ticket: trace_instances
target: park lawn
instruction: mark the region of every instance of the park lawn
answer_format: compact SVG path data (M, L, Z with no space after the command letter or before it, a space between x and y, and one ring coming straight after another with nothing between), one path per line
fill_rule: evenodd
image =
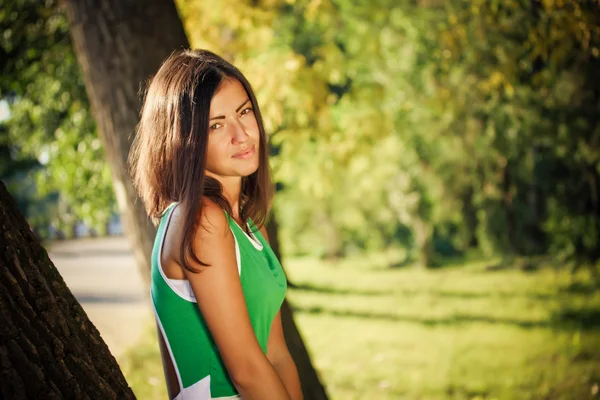
M432 270L409 267L390 269L384 255L343 260L336 263L311 260L291 260L286 263L288 278L299 287L288 291L288 298L295 310L295 318L331 399L600 399L600 292L594 290L585 273L570 275L567 270L543 266L531 273L512 268L488 271L489 262L473 262ZM153 325L149 324L148 333L139 345L129 350L119 361L127 379L137 396L144 399L164 399L166 394Z

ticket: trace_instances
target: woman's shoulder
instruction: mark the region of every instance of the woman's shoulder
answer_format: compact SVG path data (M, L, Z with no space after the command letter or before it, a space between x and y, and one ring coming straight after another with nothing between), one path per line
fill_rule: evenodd
M186 218L196 218L195 229L196 233L207 234L219 232L224 233L226 227L228 230L228 221L225 213L219 205L213 201L207 198L202 199L201 207L196 216L186 214L180 203L176 203L171 212L170 223L170 229L179 231L184 227Z
M198 225L197 229L201 235L216 235L214 234L222 235L226 235L229 230L229 223L225 211L214 201L208 198L203 198L201 207L198 216L197 214Z

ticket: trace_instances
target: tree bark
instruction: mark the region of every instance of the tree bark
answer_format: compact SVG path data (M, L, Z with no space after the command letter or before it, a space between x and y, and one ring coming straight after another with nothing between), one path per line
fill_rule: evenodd
M295 288L297 287L290 279L283 265L283 260L281 254L281 248L279 240L279 226L275 212L272 208L270 215L266 223L266 228L270 246L278 260L280 260L285 273L287 277L288 288Z
M283 329L286 343L297 366L300 380L302 385L304 399L319 400L325 400L328 398L325 388L320 381L319 375L313 366L308 351L305 346L301 335L292 317L293 313L286 299L284 301L281 311ZM282 261L280 247L278 237L278 225L275 213L273 213L267 223L266 227L269 238L270 245L277 258ZM296 287L288 279L288 288Z
M107 159L110 164L113 184L123 224L140 271L145 280L149 282L150 258L156 230L148 218L133 186L127 167L127 158L133 137L134 130L138 122L141 105L139 93L142 84L157 71L162 62L176 49L190 47L173 1L161 0L64 0L76 54L83 71L86 88Z
M141 104L138 94L141 84L157 71L163 60L176 49L190 47L173 1L164 0L63 0L71 26L71 32L77 58L82 67L86 88L111 170L113 183L125 231L135 255L139 270L145 280L149 283L150 259L156 230L148 219L131 181L127 167L127 158L135 127L138 122ZM282 312L285 330L294 336L288 339L291 353L298 367L306 399L326 399L327 397L292 318L291 310L286 306Z
M288 302L285 299L281 309L282 326L283 326L285 341L296 364L303 392L303 396L305 400L327 400L328 396L324 386L321 382L318 374L312 364L309 353L305 346L302 338L292 317L293 314Z
M115 359L80 305L70 291L52 263L2 182L0 183L0 399L135 399L134 395L124 378Z

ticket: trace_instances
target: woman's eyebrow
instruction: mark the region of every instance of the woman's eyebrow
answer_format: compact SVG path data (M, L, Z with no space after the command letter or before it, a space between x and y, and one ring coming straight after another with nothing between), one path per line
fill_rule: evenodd
M242 107L247 104L250 100L248 97L236 110L236 112L239 112ZM211 120L216 119L223 119L226 117L222 115L218 115L220 116L216 116L209 119Z

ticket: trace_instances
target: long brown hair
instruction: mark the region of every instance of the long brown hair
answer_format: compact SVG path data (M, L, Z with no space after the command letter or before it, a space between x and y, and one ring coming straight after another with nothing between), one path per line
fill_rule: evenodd
M153 223L157 225L166 208L173 202L179 202L184 223L183 234L180 251L180 259L184 267L193 272L198 272L188 263L188 256L197 263L205 265L192 250L192 243L202 210L202 198L206 197L220 206L232 217L231 206L223 195L220 183L215 179L205 175L206 156L208 137L210 104L213 96L224 79L236 79L243 85L251 101L260 132L259 155L259 166L256 172L243 178L239 202L239 217L244 223L249 217L257 228L263 227L271 202L272 190L267 155L267 141L262 118L256 98L249 82L237 68L214 53L204 50L183 50L174 53L166 59L147 87L141 117L129 155L129 165L134 184Z

